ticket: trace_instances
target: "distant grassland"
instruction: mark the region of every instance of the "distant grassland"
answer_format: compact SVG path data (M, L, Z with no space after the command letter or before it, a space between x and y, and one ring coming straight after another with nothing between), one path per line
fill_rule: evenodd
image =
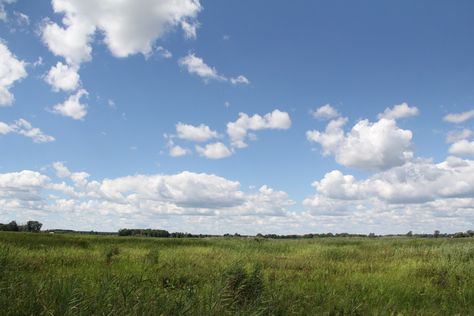
M170 239L104 236L16 233L1 232L0 237L0 315L270 315L364 315L368 314L391 315L470 315L474 315L474 240L470 238L457 239L375 238L339 238L284 240L274 240L250 238Z

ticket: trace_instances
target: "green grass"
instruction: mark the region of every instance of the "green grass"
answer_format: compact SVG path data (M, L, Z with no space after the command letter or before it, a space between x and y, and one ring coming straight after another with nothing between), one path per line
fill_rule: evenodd
M470 238L455 239L365 238L338 238L291 240L273 240L250 238L169 239L101 236L19 233L0 232L0 315L299 315L437 315L474 314L474 240Z

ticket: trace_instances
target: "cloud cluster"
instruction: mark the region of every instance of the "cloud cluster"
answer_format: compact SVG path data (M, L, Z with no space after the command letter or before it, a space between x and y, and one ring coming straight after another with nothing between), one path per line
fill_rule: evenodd
M397 227L400 234L400 227L422 231L428 231L442 227L448 230L464 230L469 228L474 218L474 161L449 156L445 161L436 164L428 160L418 159L386 171L376 173L364 180L357 180L353 175L345 175L337 170L329 172L320 180L313 183L316 193L305 199L303 204L309 212L320 220L329 222L331 218L342 218L354 225L360 225L365 228L372 226L380 231L384 230L383 222L392 227Z
M0 121L0 135L5 135L11 133L22 135L26 137L30 138L36 143L40 143L51 142L55 140L55 138L44 133L38 128L33 127L30 122L24 119L18 119L14 123L8 124Z
M84 172L71 172L62 162L56 162L51 165L55 173L54 177L30 170L0 174L0 205L10 205L9 211L16 211L22 218L33 212L38 212L39 216L71 216L83 219L89 217L113 216L118 219L124 217L131 223L135 220L143 218L154 219L161 217L183 218L183 216L225 218L247 216L284 216L287 212L287 208L294 204L285 192L275 190L264 185L256 192L243 192L240 187L240 183L211 174L187 172L169 175L156 174L128 176L97 181L91 180L91 176ZM118 229L117 222L109 228ZM74 222L70 222L65 225L74 226ZM0 211L1 219L6 215Z
M227 123L227 136L230 142L230 146L220 141L209 143L203 146L197 145L195 147L196 152L201 156L210 159L220 159L228 157L235 153L235 149L247 147L246 138L255 139L256 137L253 132L266 129L279 129L283 130L291 128L291 120L288 113L277 109L262 116L258 114L251 116L245 113L239 113L239 117L236 121ZM176 126L176 134L165 134L164 137L168 139L167 144L170 156L175 157L179 157L190 154L190 150L175 144L174 139L178 139L195 142L208 142L214 139L223 138L223 136L205 124L201 124L196 126L179 122Z
M241 75L234 77L228 78L218 73L216 69L206 64L202 58L198 57L193 53L189 53L189 54L182 58L178 60L178 64L185 69L191 74L196 75L203 79L205 82L209 82L210 80L223 81L229 82L233 85L245 84L249 84L250 82L245 76Z
M27 76L27 73L25 69L26 63L20 60L13 54L11 52L5 44L5 43L0 40L0 106L9 106L13 104L14 100L14 96L10 90L13 86L15 82L19 81ZM0 3L0 14L2 8L3 4Z
M49 72L44 76L45 81L52 86L53 90L74 91L80 87L80 77L78 72L82 63L92 60L92 45L98 32L103 37L103 41L114 57L125 57L139 53L147 57L154 52L165 58L171 58L171 53L162 47L154 48L155 42L170 31L178 27L182 28L187 38L195 38L198 25L197 16L202 8L198 0L175 0L171 1L151 0L137 1L129 0L121 1L107 0L98 2L90 0L51 0L54 12L63 16L60 24L45 18L41 27L41 37L43 42L54 55L64 58L66 64L59 62L50 68ZM80 104L78 98L88 93L82 89L68 99L63 104L54 106L54 112L77 119L83 119L87 112L84 106Z

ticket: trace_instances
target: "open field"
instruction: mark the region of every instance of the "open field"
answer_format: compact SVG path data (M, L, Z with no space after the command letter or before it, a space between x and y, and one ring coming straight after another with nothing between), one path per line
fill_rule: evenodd
M278 315L409 314L431 315L474 314L474 240L470 238L457 239L373 238L336 238L293 240L274 240L250 238L172 239L101 236L19 233L1 232L0 237L0 314L5 315L217 315L229 314L246 315Z

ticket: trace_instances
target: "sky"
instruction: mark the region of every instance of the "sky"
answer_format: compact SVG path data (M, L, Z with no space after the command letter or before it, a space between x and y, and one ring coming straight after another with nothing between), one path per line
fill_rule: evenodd
M193 233L290 234L337 232L364 233L453 232L474 229L474 1L406 0L393 2L369 0L355 1L238 1L160 0L54 0L48 1L0 0L0 222L38 220L44 224L43 228L113 231L123 228L156 228Z

